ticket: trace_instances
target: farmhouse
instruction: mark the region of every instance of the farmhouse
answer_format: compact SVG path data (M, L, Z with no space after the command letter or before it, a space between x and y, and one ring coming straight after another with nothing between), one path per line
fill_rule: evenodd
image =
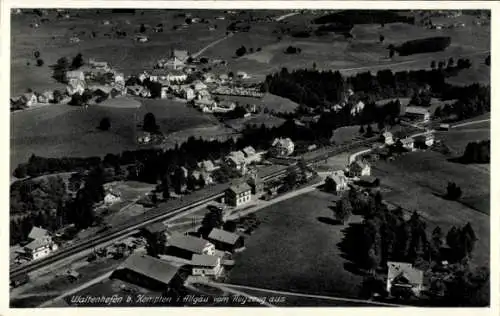
M166 225L161 222L157 222L147 226L146 227L142 229L142 232L143 236L147 238L151 236L157 236L163 234L168 234L167 227Z
M252 169L249 173L249 176L247 182L250 186L252 190L252 194L258 194L264 191L264 184L261 179L256 169Z
M121 265L113 272L111 278L115 278L130 283L152 290L165 291L174 288L180 288L184 281L180 274L180 268L172 265L166 261L146 255L133 254Z
M225 157L225 162L228 167L243 174L247 173L246 172L246 167L247 161L243 152L239 151L234 151L229 154L229 155Z
M380 182L378 178L371 176L360 176L359 179L358 184L368 187L375 187L379 186Z
M207 85L202 82L198 80L194 82L193 83L193 87L195 91L199 91L208 89L207 88Z
M107 63L109 62L102 61L100 62L93 59L89 59L89 65L92 69L96 69L102 71L108 72L111 71L111 66Z
M149 40L149 38L145 35L139 34L135 36L136 41L142 43L148 42Z
M423 288L423 271L417 269L413 267L411 263L395 262L389 261L388 263L387 292L392 296L404 296L408 294L419 296Z
M178 69L182 69L185 65L186 64L189 57L188 51L184 50L174 50L169 58L166 63L166 67L172 68L176 70Z
M69 83L72 79L78 79L76 80L84 81L85 79L85 75L83 71L81 70L75 70L73 71L67 71L66 74L66 79Z
M141 131L137 137L137 142L140 144L146 144L150 142L151 142L151 134L149 132L145 132Z
M427 146L431 146L433 145L435 140L435 136L433 132L431 130L423 135L417 136L415 140L416 143L422 143L426 145Z
M247 74L248 73L242 71L238 71L236 74L236 77L240 79L247 79L251 77Z
M410 118L408 119L416 120L420 122L428 122L430 119L430 113L428 109L422 107L414 106L408 106L406 109L405 117Z
M276 138L272 143L270 151L270 154L274 156L287 156L291 155L294 151L294 144L290 138Z
M193 89L189 87L186 87L182 89L182 97L187 100L189 101L194 99L195 97L195 93Z
M191 260L194 254L203 255L201 254L209 255L213 255L215 250L215 246L207 240L191 236L183 235L179 235L173 236L168 240L167 254L181 258Z
M368 176L371 174L371 167L369 163L367 161L363 160L355 160L349 167L349 173L353 176L355 177Z
M105 195L104 200L104 204L106 205L110 205L118 202L121 201L121 197L120 194L115 192L110 191Z
M404 148L411 151L414 149L414 139L410 137L407 137L403 139L402 138L401 142Z
M34 92L29 92L22 95L20 100L22 104L28 107L30 107L34 105L38 102L38 99Z
M342 170L338 170L331 173L327 178L324 184L328 183L329 189L338 193L343 191L348 190L348 183L347 178Z
M384 141L384 142L386 145L390 145L394 144L393 134L390 132L387 131L382 134Z
M252 189L248 184L243 182L243 183L234 184L230 188L226 189L225 198L227 204L236 207L251 201L251 193Z
M360 101L354 105L351 110L351 115L356 115L362 111L364 109L365 105L363 102Z
M28 236L29 243L24 246L24 253L20 254L30 260L34 260L42 258L47 256L53 251L57 250L57 244L54 243L50 234L47 230L34 226Z
M200 255L194 254L191 261L192 271L192 276L208 276L219 277L223 270L221 263L221 258L217 256L211 255Z
M54 95L53 91L46 91L39 95L38 96L38 102L41 103L49 103L54 101Z
M85 90L85 82L84 80L76 79L70 79L68 84L66 88L66 91L69 96L71 96L75 94L83 94L83 93Z
M244 247L244 238L240 235L216 228L213 228L208 237L208 240L213 243L218 250L232 252L243 247Z

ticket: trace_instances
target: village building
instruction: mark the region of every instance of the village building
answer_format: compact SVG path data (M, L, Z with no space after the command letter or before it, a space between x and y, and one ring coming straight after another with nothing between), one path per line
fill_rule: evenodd
M294 144L290 138L276 138L272 143L270 151L270 154L274 156L287 156L291 155L294 151Z
M414 150L414 139L411 137L407 137L403 139L401 139L402 146L406 149L412 151Z
M190 101L194 99L195 97L195 92L192 88L188 87L186 87L182 89L182 97L187 100Z
M176 289L181 287L184 282L180 272L180 267L172 265L166 261L146 255L133 254L111 274L111 279L118 279L148 289L158 291L165 292L169 289Z
M247 79L251 77L247 74L248 73L242 71L238 71L236 74L236 77L240 79Z
M94 59L89 59L89 66L93 69L95 69L107 72L111 71L111 67L108 62L102 61L97 61Z
M221 112L226 112L231 111L235 109L236 105L234 102L227 100L223 100L219 102L217 108L218 106L218 110L219 108Z
M46 91L39 95L38 96L38 102L41 103L50 103L54 101L54 95L53 91Z
M393 134L390 132L387 131L383 133L382 136L386 145L393 145L394 143Z
M369 163L365 160L355 160L349 167L349 172L351 176L356 177L367 176L371 175L371 167Z
M330 184L328 185L332 187L330 188L335 191L337 193L342 192L348 190L348 181L346 176L345 175L344 171L340 170L339 170L332 172L327 178L325 182Z
M199 101L200 100L212 101L212 99L211 95L209 91L205 89L203 90L194 91L194 88L193 90L196 95L196 97Z
M408 295L414 295L418 297L421 293L424 287L423 286L424 275L422 270L414 268L412 264L408 263L387 261L388 269L388 273L387 280L386 289L389 295L398 297L401 296L405 297Z
M362 101L358 101L351 109L351 112L350 112L352 116L359 114L364 109L365 105Z
M67 86L66 87L66 91L69 96L71 96L75 94L80 94L81 96L85 90L86 86L85 81L78 79L70 79Z
M233 252L244 247L244 238L240 235L216 228L213 228L208 237L208 240L214 244L217 249L222 251Z
M121 196L118 192L108 191L105 196L104 199L104 204L107 205L111 205L120 201L121 201Z
M250 186L252 190L252 194L256 195L262 193L264 189L264 184L259 175L257 170L255 169L251 169L248 174L248 178L247 182Z
M136 41L141 43L145 43L149 41L149 40L148 36L141 34L139 34L135 36Z
M194 82L193 83L193 89L196 91L206 90L207 89L207 85L202 82L203 81L198 80Z
M181 69L185 66L187 62L189 57L189 53L185 50L174 50L171 54L170 58L167 61L165 65L166 67L174 69L174 70Z
M214 83L216 80L216 78L213 73L204 73L202 76L204 82L207 83Z
M211 255L202 255L194 254L191 261L192 271L192 276L205 276L218 277L222 273L223 269L221 262L221 258L217 256Z
M53 240L51 234L46 230L42 228L34 226L30 232L28 236L29 244L25 245L23 251L25 251L19 255L26 258L29 260L36 260L48 256L52 252L58 249L57 244Z
M251 193L252 189L248 184L243 182L243 183L234 184L226 190L225 195L225 200L228 205L236 207L247 203L251 201Z
M194 254L203 255L213 255L215 250L215 246L211 243L204 239L186 235L179 235L173 236L168 240L167 254L181 258L191 260Z
M151 139L151 134L148 132L141 131L140 133L139 131L137 138L137 142L140 144L147 144L151 142L152 138Z
M141 229L142 234L145 238L154 237L164 234L168 236L169 235L168 231L168 227L163 223L162 222L158 222L149 225Z
M406 117L410 119L425 123L429 121L430 119L430 114L429 110L423 107L413 106L409 106L406 108L405 117Z
M35 93L31 92L29 92L23 94L20 99L20 103L28 107L30 107L37 104L38 103L38 99Z
M431 146L434 144L435 138L433 131L428 131L423 135L417 136L415 140L415 143L422 143L426 145L427 146Z
M233 151L227 156L226 156L224 160L226 165L230 168L242 174L246 174L246 168L247 162L245 156L245 154L241 151Z

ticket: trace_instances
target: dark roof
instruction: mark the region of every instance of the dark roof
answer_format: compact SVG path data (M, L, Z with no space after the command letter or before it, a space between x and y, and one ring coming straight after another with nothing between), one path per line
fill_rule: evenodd
M189 251L195 253L201 254L209 242L204 239L198 238L191 236L182 235L178 236L172 236L168 242L170 246Z
M166 231L167 227L161 222L157 222L159 223L154 223L145 227L144 230L145 230L150 233L161 233L165 231Z
M214 267L218 265L220 261L220 257L216 256L208 255L202 255L194 254L192 258L191 263L193 266Z
M41 228L34 226L29 234L28 238L31 239L35 239L42 238L49 235L48 231L42 228Z
M163 283L164 284L169 284L170 282L179 271L179 267L174 266L165 261L146 255L133 254L117 269L127 269L148 277Z
M251 187L245 182L243 182L241 183L235 184L231 186L228 190L234 192L235 194L239 194L247 191L251 191Z
M217 228L213 228L208 237L211 240L222 242L226 244L233 245L237 242L240 237L239 235L229 232Z

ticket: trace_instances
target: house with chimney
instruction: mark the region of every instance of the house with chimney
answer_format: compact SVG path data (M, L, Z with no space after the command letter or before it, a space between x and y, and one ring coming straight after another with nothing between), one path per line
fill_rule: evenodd
M388 268L388 272L387 276L386 289L390 296L395 297L407 298L413 296L419 297L424 287L424 275L423 271L416 268L410 263L387 261Z

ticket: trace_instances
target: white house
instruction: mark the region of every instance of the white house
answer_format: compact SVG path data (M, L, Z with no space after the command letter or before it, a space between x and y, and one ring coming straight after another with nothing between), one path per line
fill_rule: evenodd
M200 171L210 173L220 168L219 166L215 166L213 162L210 160L206 160L199 162L197 165Z
M38 103L49 103L53 101L54 99L53 91L46 91L39 95L38 96Z
M244 153L247 165L248 164L250 164L254 162L259 162L261 159L260 155L258 154L252 146L247 146L241 151Z
M136 35L136 37L135 37L137 42L144 43L149 41L149 38L145 35L139 34L141 35Z
M289 138L275 138L271 146L270 153L275 156L287 156L291 155L294 151L294 145L293 141Z
M247 74L248 73L242 71L238 71L236 74L237 78L242 79L247 79L251 77Z
M141 132L137 137L137 142L140 144L146 144L150 142L151 142L151 134L148 132Z
M202 82L198 80L194 82L193 83L193 87L195 91L199 91L208 89L207 88L207 85Z
M386 145L390 145L394 144L393 134L391 132L387 132L387 131L383 133L384 142Z
M104 204L106 205L110 205L118 202L121 201L121 197L119 193L108 191L104 198Z
M414 119L424 123L429 121L430 119L430 114L429 110L423 107L413 106L408 106L406 109L405 116L411 119Z
M397 296L399 291L404 292L409 291L413 294L418 297L421 293L424 288L423 284L424 282L424 275L423 271L415 268L409 263L387 261L388 268L388 272L386 288L387 292L392 296Z
M52 238L48 231L42 228L37 227L33 227L28 237L31 242L24 246L24 251L23 256L30 260L36 260L48 256L52 252L58 249L57 244L53 242Z
M188 51L184 50L174 50L171 55L170 57L165 64L165 66L170 68L177 69L182 69L185 65L186 64L189 57Z
M30 107L38 103L38 99L34 92L29 92L24 94L21 97L21 101L25 106Z
M364 109L365 105L362 101L360 101L354 105L351 109L351 115L353 115L353 116L358 114Z
M167 74L166 79L167 80L171 83L182 83L186 81L187 80L187 76L185 73L179 72L171 72Z
M357 177L366 176L370 176L371 174L371 167L369 163L367 161L363 160L355 160L349 167L349 172L352 176Z
M244 174L246 173L246 169L247 161L243 152L239 151L233 151L227 156L226 156L224 160L227 166L232 169L241 173Z
M221 263L221 258L217 256L211 255L202 255L194 254L191 261L192 271L192 276L208 276L217 277L222 273L223 269Z
M102 61L97 61L93 59L89 59L89 65L92 69L96 69L108 72L109 71L111 70L111 67L108 62Z
M185 87L187 88L182 89L182 92L183 98L189 101L194 99L195 97L195 93L193 89L189 87Z
M407 137L403 139L402 138L401 142L404 148L411 151L414 150L414 139L410 137Z
M75 70L73 71L67 71L66 74L66 79L68 82L72 80L73 79L75 79L83 81L85 80L85 75L83 71L79 70Z
M237 207L244 204L251 202L251 194L252 188L245 182L237 184L233 185L227 190L225 195L226 203L229 205Z
M335 186L335 192L340 192L348 190L348 183L347 178L342 170L338 170L333 172L328 176L329 181L333 182Z

